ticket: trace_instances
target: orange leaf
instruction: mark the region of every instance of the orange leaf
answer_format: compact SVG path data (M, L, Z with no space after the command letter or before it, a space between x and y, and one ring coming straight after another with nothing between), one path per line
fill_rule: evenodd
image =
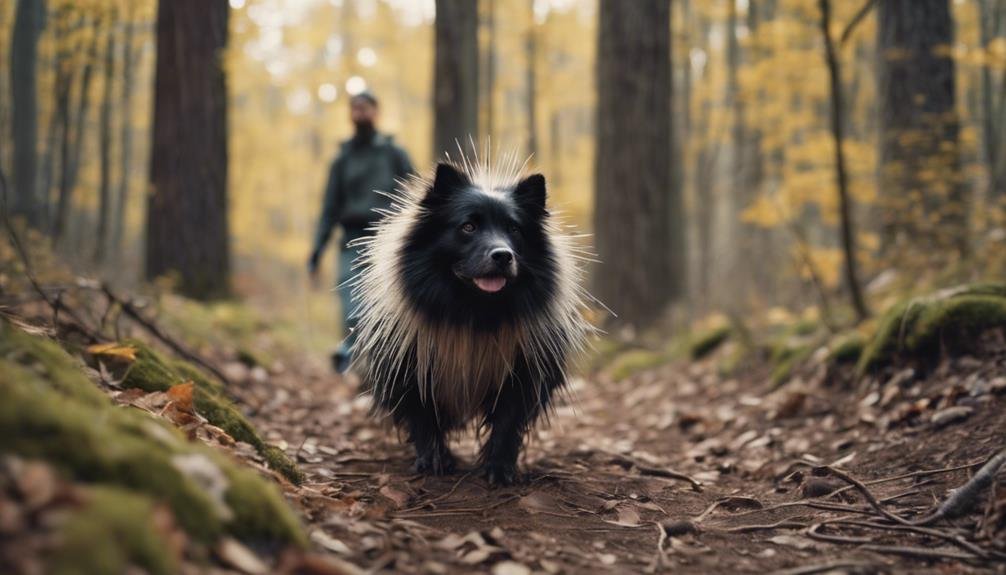
M90 346L85 350L92 355L106 357L130 363L135 362L137 350L134 346L123 345L113 342L114 343L98 344Z
M187 382L173 386L166 392L174 403L176 408L181 411L189 412L193 412L193 395L194 385L191 379Z

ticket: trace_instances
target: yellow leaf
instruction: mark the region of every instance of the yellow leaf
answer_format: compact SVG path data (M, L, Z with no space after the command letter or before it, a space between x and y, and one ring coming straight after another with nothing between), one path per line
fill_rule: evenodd
M114 343L99 344L93 345L86 348L87 352L93 355L111 358L129 363L135 362L137 350L134 346L124 345L113 342Z

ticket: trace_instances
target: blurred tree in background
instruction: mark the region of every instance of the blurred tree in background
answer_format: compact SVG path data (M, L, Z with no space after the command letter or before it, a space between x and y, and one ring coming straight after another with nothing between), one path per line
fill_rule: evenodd
M230 266L228 216L227 95L222 52L227 47L229 6L225 0L166 0L159 3L157 26L157 65L150 186L147 212L146 277L151 280L170 274L177 274L181 293L199 298L224 296L229 292Z
M628 1L602 0L599 13L596 190L594 221L597 252L605 267L595 277L596 295L619 313L620 320L635 325L648 323L672 299L680 296L685 273L683 235L684 221L679 192L671 187L671 75L670 4L664 0Z

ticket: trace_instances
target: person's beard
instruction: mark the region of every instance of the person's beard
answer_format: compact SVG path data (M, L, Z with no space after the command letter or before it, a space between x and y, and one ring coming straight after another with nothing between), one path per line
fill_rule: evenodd
M373 121L360 121L355 123L355 137L360 140L364 141L368 141L372 139L376 131Z

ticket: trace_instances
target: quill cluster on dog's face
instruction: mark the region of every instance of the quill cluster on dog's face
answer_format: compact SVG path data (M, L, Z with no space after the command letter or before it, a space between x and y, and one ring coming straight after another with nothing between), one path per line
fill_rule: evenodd
M447 445L447 434L477 420L490 431L479 460L491 484L509 484L516 478L516 461L526 432L547 409L553 393L565 385L567 358L582 348L590 326L582 316L587 296L581 286L581 262L589 255L575 246L576 237L563 233L546 206L546 182L541 174L518 179L519 168L513 158L496 174L487 163L439 164L432 179L413 178L394 197L394 204L377 226L374 235L365 239L353 290L359 304L355 356L366 386L373 391L376 409L389 413L397 425L405 429L416 448L418 471L438 474L452 471L455 461Z

